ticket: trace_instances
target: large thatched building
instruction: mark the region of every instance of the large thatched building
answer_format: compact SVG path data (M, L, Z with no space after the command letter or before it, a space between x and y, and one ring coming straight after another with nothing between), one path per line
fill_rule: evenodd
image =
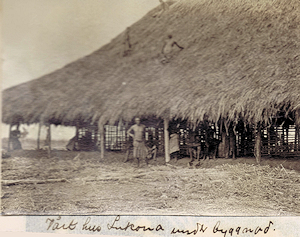
M105 123L113 124L118 121L130 121L135 116L153 116L165 119L165 129L169 120L180 118L195 126L205 119L217 123L227 131L231 128L251 126L256 142L256 156L260 159L260 145L264 139L261 131L267 131L266 139L269 153L272 147L289 141L288 128L293 125L293 147L290 152L298 150L300 116L300 2L296 0L256 0L178 0L169 2L152 10L140 20L99 50L50 74L29 82L8 89L3 92L3 122L8 124L25 123L29 124L43 122L54 124L73 125L84 122L99 125L99 132L103 133L102 128ZM278 128L286 139L278 138ZM275 136L270 134L275 130Z

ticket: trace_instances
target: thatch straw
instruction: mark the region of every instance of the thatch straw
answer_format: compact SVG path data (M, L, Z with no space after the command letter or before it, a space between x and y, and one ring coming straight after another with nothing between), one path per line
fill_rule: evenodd
M129 120L138 115L151 116L163 116L166 111L170 111L170 117L178 117L185 118L194 123L202 120L206 114L210 120L216 121L222 118L228 121L243 119L246 123L269 122L270 117L275 116L282 110L288 113L300 111L300 27L299 0L284 1L266 0L255 1L241 0L222 1L218 0L182 0L170 2L170 7L161 13L161 6L151 11L147 15L130 27L129 32L131 50L124 58L124 42L127 33L122 33L98 51L40 79L5 90L3 97L3 122L10 123L18 118L25 123L36 123L41 117L54 123L71 124L78 119L88 121L114 122L120 119ZM169 34L184 50L174 49L171 59L164 63L163 47ZM295 117L296 123L300 122L298 113Z

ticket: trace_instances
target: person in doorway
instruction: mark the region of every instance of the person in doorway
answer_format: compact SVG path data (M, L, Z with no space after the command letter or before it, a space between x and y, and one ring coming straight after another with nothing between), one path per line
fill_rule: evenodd
M145 145L145 125L141 124L140 119L141 118L135 118L135 125L131 126L127 132L127 134L133 138L133 157L137 159L138 165L139 168L139 163L140 159L145 159L146 164L148 165L147 154L148 150L146 146Z
M19 139L21 135L20 131L18 129L16 130L11 131L11 139L10 137L12 145L12 150L18 150L22 149L22 146L20 141L19 140Z
M168 128L170 135L170 139L169 143L170 149L170 153L171 159L174 158L177 163L179 156L180 149L179 144L179 125L181 124L174 122L170 122L169 129Z
M146 144L148 148L148 156L146 156L150 159L154 159L152 160L156 161L157 150L158 148L157 140L154 138L153 133L152 131L148 131L148 140Z
M76 148L77 136L74 136L73 138L69 140L68 144L66 145L66 149L69 151L76 151Z

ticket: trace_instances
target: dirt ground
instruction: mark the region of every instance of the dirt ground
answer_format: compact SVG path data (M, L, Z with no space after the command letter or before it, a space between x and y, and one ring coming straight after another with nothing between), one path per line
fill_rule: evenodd
M170 164L165 165L163 156L159 156L157 161L150 160L149 167L142 161L139 169L135 160L123 163L125 153L107 152L103 161L98 152L86 152L52 151L52 157L48 159L46 151L24 150L11 153L11 157L2 159L2 177L1 208L4 215L33 214L37 215L56 214L114 214L203 215L217 216L228 215L262 215L266 216L289 215L300 215L300 159L264 159L261 166L255 165L255 158L221 159L202 161L195 166L188 167L189 159L171 160Z

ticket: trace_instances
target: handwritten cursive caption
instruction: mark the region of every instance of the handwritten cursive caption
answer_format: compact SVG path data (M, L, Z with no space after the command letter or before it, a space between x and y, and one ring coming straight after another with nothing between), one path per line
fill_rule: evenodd
M47 218L45 222L46 223L45 227L47 231L54 231L58 230L73 231L79 230L79 232L100 233L104 230L110 232L114 231L120 232L135 232L139 233L144 232L153 232L171 235L200 235L204 233L214 234L214 236L221 236L225 237L232 236L242 236L251 234L254 235L260 234L265 235L271 232L275 231L275 225L273 221L269 220L266 224L259 226L254 226L250 227L240 226L239 225L230 227L222 225L221 221L217 221L213 227L205 224L196 222L192 228L181 228L176 226L165 228L162 223L156 223L145 225L137 224L133 221L127 219L131 217L123 218L119 215L107 223L99 223L91 217L86 217L81 224L79 220L73 219L64 222L61 216L54 218ZM111 220L111 217L106 218ZM112 234L117 234L116 232Z

